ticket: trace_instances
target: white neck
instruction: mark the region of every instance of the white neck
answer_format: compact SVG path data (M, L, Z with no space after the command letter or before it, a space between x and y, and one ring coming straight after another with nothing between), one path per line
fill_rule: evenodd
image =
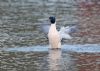
M56 21L53 25L52 23L51 26L56 26Z
M53 24L51 24L51 28L52 27L56 29L56 22Z
M51 24L48 35L49 41L51 48L60 48L61 44L60 40L60 36L56 28L56 23L52 24Z
M56 23L52 24L51 25L49 31L53 32L51 31L57 31L56 28Z

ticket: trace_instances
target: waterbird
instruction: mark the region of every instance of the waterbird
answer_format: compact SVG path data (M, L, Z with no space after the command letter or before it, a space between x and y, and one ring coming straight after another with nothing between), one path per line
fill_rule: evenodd
M55 17L49 17L50 23L51 23L48 34L49 44L51 48L60 48L61 46L61 42L60 35L56 28L56 21Z
M61 29L59 31L57 30L56 25L56 18L54 16L50 16L49 19L49 21L47 25L46 23L41 25L41 30L46 34L44 35L48 35L49 36L45 36L49 39L49 42L50 48L61 48L61 40L64 39L72 39L72 35L71 37L70 33L73 33L77 31L77 27L75 26L69 26L63 27L65 26L61 27Z

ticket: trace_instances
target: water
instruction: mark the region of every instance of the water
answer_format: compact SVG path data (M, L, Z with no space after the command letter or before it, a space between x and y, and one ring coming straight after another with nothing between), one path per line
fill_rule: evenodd
M62 51L68 52L72 51L71 52L86 53L100 53L100 46L97 44L86 44L82 45L78 44L79 45L62 45L61 48ZM1 48L2 51L17 52L48 52L50 48L49 47L49 46L44 45L46 46L41 46L37 45L39 46L34 46L24 47L20 47L6 48Z
M32 70L37 71L67 71L65 70L70 71L79 71L77 70L84 71L82 70L99 71L100 69L100 46L97 44L87 44L83 45L62 45L62 48L60 49L53 49L53 50L48 47L50 46L37 46L23 47L7 48L1 48L0 56L1 60L1 65L0 69L3 71L13 71L11 70L18 71L34 71Z
M61 26L69 24L76 24L78 22L77 17L77 15L75 15L77 10L77 6L75 1L71 1L65 0L67 1L57 0L36 0L38 1L34 0L13 0L15 1L11 0L7 1L8 0L1 0L0 3L0 13L1 11L0 16L1 16L0 19L0 34L3 34L1 35L0 36L0 41L2 41L2 43L0 43L1 47L6 47L23 46L39 45L43 45L48 44L48 40L46 39L44 33L40 31L41 29L40 30L40 25L43 24L44 21L48 20L48 17L53 15L56 16L57 20L57 28L59 28Z
M0 0L0 71L100 71L100 48L99 44L86 44L84 43L99 43L100 41L100 39L97 37L99 34L99 30L97 30L100 22L100 1L98 0ZM48 38L47 40L45 36L40 30L40 25L43 24L42 22L47 20L49 16L53 15L56 16L57 20L57 29L59 30L60 27L63 26L76 24L80 26L80 30L84 32L85 31L89 33L83 33L82 37L74 38L71 40L64 40L64 42L62 42L62 49L54 50L50 50L48 46ZM94 34L93 33L97 34L97 36L90 34ZM92 40L93 38L97 39L96 40ZM85 36L84 38L84 34L86 34ZM91 35L92 37L92 39L91 40ZM80 45L83 44L84 44L86 45ZM91 24L90 26L88 25ZM94 26L97 25L96 27ZM75 44L78 43L77 45ZM70 45L73 44L75 45Z

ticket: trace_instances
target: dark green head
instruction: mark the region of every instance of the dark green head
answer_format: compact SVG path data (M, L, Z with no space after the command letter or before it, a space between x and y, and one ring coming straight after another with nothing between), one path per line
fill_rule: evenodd
M53 24L54 24L56 20L56 18L52 16L50 16L49 19L52 25Z

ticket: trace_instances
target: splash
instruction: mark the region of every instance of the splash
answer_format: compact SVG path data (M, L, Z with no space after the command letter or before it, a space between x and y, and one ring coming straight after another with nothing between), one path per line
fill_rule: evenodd
M67 51L73 52L84 53L88 52L86 53L100 53L100 45L96 44L88 44L80 45L82 44L79 44L75 45L62 45L61 50L64 51L69 52ZM8 48L3 48L0 50L4 51L15 52L48 52L50 50L49 47L50 46L31 46L29 47L22 47Z

